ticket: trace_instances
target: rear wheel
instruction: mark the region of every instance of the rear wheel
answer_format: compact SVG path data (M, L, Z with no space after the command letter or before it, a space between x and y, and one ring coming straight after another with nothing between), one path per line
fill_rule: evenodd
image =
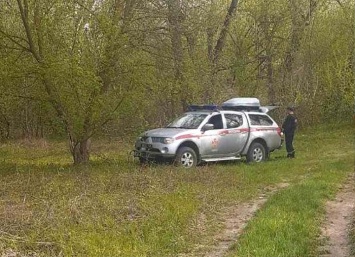
M266 152L265 148L262 144L258 143L252 143L252 144L249 149L247 155L247 162L261 162L266 160Z
M175 160L175 164L179 166L182 166L186 168L190 168L196 166L197 164L197 156L195 152L192 148L188 147L181 147L178 151Z

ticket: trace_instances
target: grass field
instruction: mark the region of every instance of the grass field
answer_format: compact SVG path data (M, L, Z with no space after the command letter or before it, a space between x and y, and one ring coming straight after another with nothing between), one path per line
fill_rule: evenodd
M292 160L284 158L285 150L274 152L268 162L249 166L243 162L220 163L186 170L167 165L140 166L129 158L128 144L121 142L94 142L92 161L90 165L72 166L65 142L20 142L4 144L0 147L0 253L15 252L24 255L45 256L174 256L191 251L196 244L213 244L213 235L223 229L219 217L222 208L254 199L270 188L282 183L289 183L288 187L274 194L249 224L229 256L317 256L319 226L322 221L325 201L332 198L339 187L354 170L354 145L352 124L340 127L324 127L299 131L295 139L297 158Z

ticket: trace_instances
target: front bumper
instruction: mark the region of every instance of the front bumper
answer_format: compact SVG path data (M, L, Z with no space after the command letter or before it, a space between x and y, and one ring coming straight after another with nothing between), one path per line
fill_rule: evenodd
M175 155L173 154L157 152L158 151L144 151L135 149L134 151L133 149L133 156L140 159L141 160L145 160L149 161L163 159L171 159L175 157Z
M178 144L172 143L174 144L169 144L157 143L149 142L149 143L138 140L135 145L134 156L137 157L151 158L160 157L167 158L174 157L176 153L178 146Z

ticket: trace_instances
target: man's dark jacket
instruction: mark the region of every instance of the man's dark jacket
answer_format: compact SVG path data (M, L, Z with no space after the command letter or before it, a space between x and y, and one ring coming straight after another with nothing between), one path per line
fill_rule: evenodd
M297 126L297 119L294 114L288 114L282 126L283 130L285 134L294 134L295 131Z

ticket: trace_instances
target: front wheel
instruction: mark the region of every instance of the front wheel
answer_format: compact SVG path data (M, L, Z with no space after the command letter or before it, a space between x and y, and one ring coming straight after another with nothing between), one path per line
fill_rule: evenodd
M197 165L197 156L195 152L192 148L188 147L181 147L178 151L175 160L175 164L179 166L183 166L185 168L189 168L193 167Z
M139 157L139 162L142 166L143 165L148 163L148 161L146 158L140 157Z
M262 144L258 143L252 143L252 144L249 149L247 155L247 162L251 163L252 162L260 162L265 161L266 157L266 152L265 148Z

